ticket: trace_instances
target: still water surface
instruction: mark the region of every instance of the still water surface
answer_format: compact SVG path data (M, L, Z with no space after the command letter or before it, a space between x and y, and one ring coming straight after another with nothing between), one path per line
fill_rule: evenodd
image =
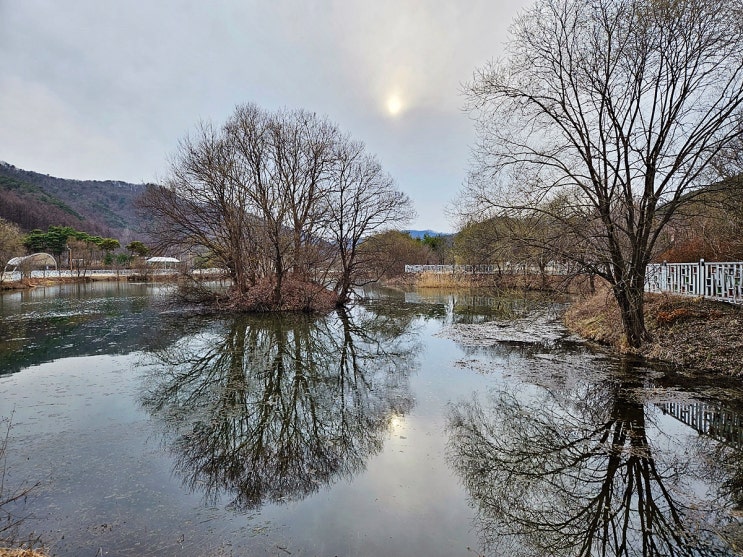
M167 290L156 286L102 283L49 288L0 295L0 418L12 419L6 462L6 486L40 483L19 511L32 514L21 533L36 532L54 555L217 555L397 556L554 555L734 555L742 540L739 521L743 507L743 454L741 392L737 383L716 380L705 382L620 361L569 336L559 323L559 303L463 294L424 294L376 290L351 310L316 319L304 316L210 316L189 314L166 304Z

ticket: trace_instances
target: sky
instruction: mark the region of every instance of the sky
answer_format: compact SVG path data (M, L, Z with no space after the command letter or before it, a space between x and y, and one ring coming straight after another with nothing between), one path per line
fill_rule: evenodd
M267 110L303 108L327 117L376 155L402 191L410 195L418 215L408 228L450 232L456 228L444 211L455 198L466 176L475 129L464 108L463 84L486 62L502 57L508 26L528 0L371 0L305 1L199 0L124 0L113 2L93 0L0 0L0 159L18 167L64 178L151 182L163 179L178 142L202 122L223 123L239 104L253 102Z

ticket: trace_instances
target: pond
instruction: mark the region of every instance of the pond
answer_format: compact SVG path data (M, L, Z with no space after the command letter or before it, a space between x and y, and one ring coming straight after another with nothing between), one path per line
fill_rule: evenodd
M561 303L533 297L371 290L354 308L323 317L198 315L170 305L166 286L95 282L2 294L0 306L0 440L9 431L2 469L5 494L32 486L29 496L1 509L22 520L14 534L18 539L39 536L51 555L165 556L292 555L310 556L655 555L734 555L743 543L743 469L742 400L740 383L713 378L706 381L616 358L569 335L560 324Z

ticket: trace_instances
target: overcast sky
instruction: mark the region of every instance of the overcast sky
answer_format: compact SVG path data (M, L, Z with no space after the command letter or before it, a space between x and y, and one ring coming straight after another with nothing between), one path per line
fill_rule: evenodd
M450 231L453 227L443 209L456 195L465 176L474 135L471 121L463 109L461 87L484 62L500 57L510 21L528 1L475 0L471 1L396 0L282 1L215 0L207 1L146 0L109 2L98 0L0 0L0 159L26 169L66 178L123 180L133 182L156 181L167 173L168 161L177 144L201 119L221 124L239 103L254 102L265 108L304 108L325 116L366 145L414 202L419 216L410 228Z

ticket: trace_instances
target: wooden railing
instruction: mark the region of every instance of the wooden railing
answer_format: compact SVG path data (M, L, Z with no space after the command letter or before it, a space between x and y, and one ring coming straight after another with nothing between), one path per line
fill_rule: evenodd
M682 295L697 296L737 304L743 304L743 262L707 262L701 260L697 263L666 263L649 265L646 272L646 280L645 291L650 292L665 292Z

